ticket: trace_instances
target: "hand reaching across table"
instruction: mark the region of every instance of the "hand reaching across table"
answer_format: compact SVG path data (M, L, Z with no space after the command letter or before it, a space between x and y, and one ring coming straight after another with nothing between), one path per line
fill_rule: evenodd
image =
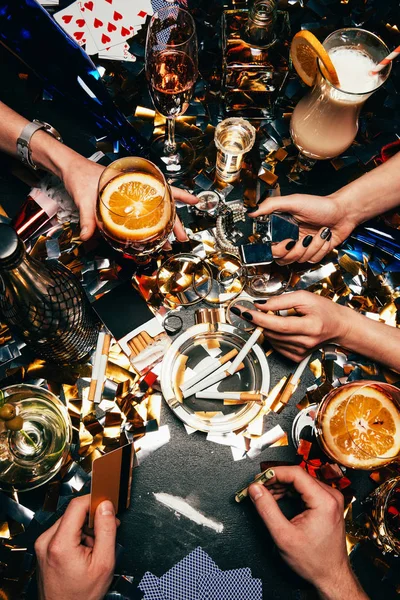
M41 600L75 600L79 598L87 600L99 600L104 597L112 581L115 564L115 544L118 521L115 516L113 505L110 501L103 501L96 510L93 536L84 533L83 529L86 521L89 509L89 495L72 500L63 516L51 527L37 539L35 546L39 569L38 576L39 596Z
M98 164L82 156L47 133L43 130L38 130L32 136L30 141L31 157L33 164L57 176L63 183L79 210L80 215L81 239L86 240L92 236L96 228L95 214L99 179L105 167ZM0 102L0 119L3 125L0 131L0 149L12 155L17 155L17 140L29 121L4 104ZM178 188L172 187L172 192L175 200L191 205L198 203L197 198L185 191ZM174 228L174 232L178 241L187 241L187 236L182 224L177 216Z
M352 222L344 212L334 196L310 196L298 194L294 194L284 197L271 197L260 204L257 211L250 213L251 218L263 215L268 215L274 212L288 212L299 222L299 241L287 239L273 246L273 255L279 264L288 264L294 262L318 262L331 250L346 239L357 223Z
M348 597L354 600L368 600L367 596L356 579L350 567L345 544L344 506L342 493L313 478L299 467L281 467L274 468L275 476L263 486L259 484L252 484L249 489L249 494L259 514L269 531L282 557L295 572L315 586L322 600L343 600ZM290 520L285 517L277 503L288 491L296 491L304 503L304 511Z
M305 291L295 291L265 300L255 301L256 310L249 310L239 305L234 307L234 311L239 311L242 317L263 328L265 337L276 350L293 361L298 362L308 354L328 343L336 344L355 352L362 354L395 370L400 372L400 356L398 350L400 342L400 329L372 320L349 308L338 304L324 297ZM294 315L282 316L273 313L289 310L294 311Z
M261 203L257 210L250 214L251 218L276 212L287 212L293 215L299 223L300 236L297 242L288 239L273 246L273 255L279 264L287 264L295 262L318 262L331 250L346 239L355 227L377 215L381 214L394 208L400 204L400 152L385 163L330 195L324 197L302 194L295 194L284 197L272 197Z

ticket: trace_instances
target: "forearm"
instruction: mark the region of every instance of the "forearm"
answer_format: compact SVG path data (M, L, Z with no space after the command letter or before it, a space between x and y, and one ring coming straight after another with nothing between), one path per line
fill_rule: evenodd
M345 574L341 572L336 574L337 575L331 583L317 587L318 596L322 600L343 600L349 598L352 600L369 600L369 598L362 588L349 566L349 572Z
M351 314L346 313L347 326L342 334L336 342L348 349L361 354L375 361L383 364L399 372L400 372L400 329L370 319L352 310ZM346 312L350 310L343 307Z
M400 151L388 161L347 185L331 195L349 216L350 221L359 224L377 215L381 214L397 207L400 203Z
M62 178L62 173L66 168L70 161L79 156L76 152L59 142L54 138L42 130L34 133L31 139L31 150L33 162L40 167ZM2 124L0 131L0 150L14 156L17 156L17 140L23 129L30 122L4 104L0 102L0 120Z

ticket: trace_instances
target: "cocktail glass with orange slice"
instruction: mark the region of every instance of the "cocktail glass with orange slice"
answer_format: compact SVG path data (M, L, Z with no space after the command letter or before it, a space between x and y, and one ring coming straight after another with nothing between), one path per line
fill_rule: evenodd
M175 208L170 189L162 173L154 164L147 160L135 157L125 157L115 161L108 166L102 174L99 183L99 193L96 213L97 223L100 231L113 248L131 257L142 260L159 250L164 244L172 230L175 218Z
M318 440L325 453L333 460L344 466L356 469L371 470L381 468L400 457L400 390L394 386L385 383L370 381L360 381L347 384L338 388L333 389L323 400L319 406L316 415L315 428Z
M310 31L301 31L294 36L291 47L291 57L296 70L303 81L313 89L296 104L291 120L291 135L294 143L300 151L299 158L288 178L298 183L302 183L301 173L310 170L317 160L328 160L338 156L350 146L357 134L359 113L365 101L385 82L391 71L391 65L373 77L370 70L390 52L387 47L379 37L365 30L357 28L348 28L335 31L321 44Z

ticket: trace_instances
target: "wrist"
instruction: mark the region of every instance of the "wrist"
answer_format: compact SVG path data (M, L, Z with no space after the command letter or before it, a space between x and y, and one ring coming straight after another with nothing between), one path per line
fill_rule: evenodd
M357 197L354 193L352 195L350 190L346 189L350 186L347 186L329 195L330 199L335 203L338 216L338 221L341 220L352 230L365 220L369 217L364 219L363 216L362 199Z
M75 151L66 146L44 131L39 129L31 138L31 153L33 162L39 167L55 175L62 180L64 174L68 169L70 164L76 156L80 156Z
M352 336L352 331L355 325L357 326L359 314L347 307L334 303L334 310L336 313L335 318L331 318L331 322L334 326L334 334L330 341L335 344L347 347L348 342Z
M321 600L342 600L345 598L352 598L352 600L368 600L368 596L367 596L356 578L349 565L345 565L347 567L340 570L340 577L337 577L337 571L332 571L333 577L315 585L318 595Z

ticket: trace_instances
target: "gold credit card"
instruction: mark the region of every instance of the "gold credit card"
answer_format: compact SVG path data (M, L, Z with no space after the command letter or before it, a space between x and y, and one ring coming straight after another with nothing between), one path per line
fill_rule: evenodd
M90 502L89 527L93 529L94 523L94 515L99 504L105 500L109 500L113 503L116 514L129 507L134 455L134 448L133 443L129 443L94 460L92 470L91 495Z

